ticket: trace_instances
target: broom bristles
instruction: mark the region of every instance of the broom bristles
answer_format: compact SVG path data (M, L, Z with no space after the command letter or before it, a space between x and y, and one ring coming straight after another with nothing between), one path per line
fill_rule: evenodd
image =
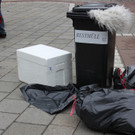
M88 16L89 15L91 19L95 19L98 23L100 27L104 27L105 26L109 31L114 32L112 31L122 32L130 28L133 22L133 13L128 9L127 9L123 6L115 5L117 6L114 6L105 10L99 10L101 9L96 10L92 10L88 12Z

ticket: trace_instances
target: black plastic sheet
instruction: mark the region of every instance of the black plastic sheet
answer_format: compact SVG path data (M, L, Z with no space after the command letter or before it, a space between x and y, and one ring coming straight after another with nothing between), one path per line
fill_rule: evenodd
M66 86L57 86L53 87L44 85L36 84L29 84L31 85L26 85L21 88L21 91L26 101L40 109L49 113L52 114L56 113L61 111L73 101L72 96L73 95L74 95L76 90L78 90L73 86L75 85L70 84Z
M121 70L118 68L115 69L114 74L114 79L113 77L114 83L114 89L120 89L124 88L131 89L135 89L135 65L131 66L127 66L123 73L119 71Z
M102 88L95 84L84 86L79 89L79 90L72 84L67 85L69 86L57 86L53 87L44 85L36 84L25 85L25 86L21 88L21 92L22 92L25 99L31 104L42 110L47 112L51 114L57 113L61 111L67 106L74 100L74 101L71 112L73 113L74 107L75 107L77 115L82 119L82 120L90 129L106 133L114 133L130 135L135 135L135 89L135 66L131 66L126 68L124 72L122 72L117 67L114 73L114 83L115 89Z
M124 89L118 90L113 90L104 88L100 88L96 85L88 85L90 86L85 86L80 89L77 94L76 111L77 114L82 120L90 129L106 133L108 132L111 133L115 133L131 135L135 135L135 91L131 90Z

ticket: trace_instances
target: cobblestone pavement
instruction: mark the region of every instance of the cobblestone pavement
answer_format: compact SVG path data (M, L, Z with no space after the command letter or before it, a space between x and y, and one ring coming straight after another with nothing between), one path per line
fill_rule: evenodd
M62 2L41 2L37 1L33 2L17 2L9 1L11 2L4 1L2 4L2 9L5 20L6 29L7 33L7 38L3 39L0 39L0 135L103 135L103 133L94 132L87 128L79 118L74 113L72 117L69 116L70 111L71 107L67 108L62 112L56 115L50 115L36 108L25 101L19 89L21 86L25 85L24 83L19 81L18 77L16 55L16 50L24 47L39 44L44 44L65 50L72 52L73 58L72 57L73 67L73 81L75 84L75 65L74 52L75 54L74 45L74 31L72 25L72 21L66 17L66 13L69 9L70 3ZM116 48L115 55L115 67L124 67L118 52ZM118 34L117 39L121 39L123 37L129 38L130 30L127 35ZM134 38L134 34L130 34L130 38ZM108 133L104 135L109 135Z

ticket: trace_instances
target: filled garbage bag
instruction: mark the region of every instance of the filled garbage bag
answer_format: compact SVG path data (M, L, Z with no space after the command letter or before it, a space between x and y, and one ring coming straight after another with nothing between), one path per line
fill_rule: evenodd
M135 89L135 65L131 66L127 66L125 70L124 71L123 73L120 69L121 68L116 68L114 72L114 79L113 77L114 83L114 89L120 89L124 88L131 89Z
M40 109L49 113L52 114L56 113L63 110L63 109L73 101L72 96L74 93L75 95L76 87L75 89L74 85L70 84L66 86L57 86L53 87L44 85L36 84L32 84L30 85L26 85L20 88L21 91L26 101Z
M100 88L96 85L91 85L87 86L81 87L77 94L76 103L76 112L77 114L82 120L90 129L106 133L117 133L122 134L135 135L135 91L131 90L124 89L118 90L113 90L104 88Z

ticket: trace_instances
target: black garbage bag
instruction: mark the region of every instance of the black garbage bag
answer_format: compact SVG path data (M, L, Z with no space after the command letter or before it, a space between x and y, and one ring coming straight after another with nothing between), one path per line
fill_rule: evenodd
M104 88L100 88L96 85L89 85L87 86L81 87L79 91L77 92L76 105L76 112L77 114L88 127L93 130L106 133L115 133L131 135L135 135L135 91L131 90L124 89L118 90L113 90Z
M77 89L73 86L75 85L70 84L66 86L57 86L53 87L44 85L36 84L29 84L31 85L26 85L21 88L20 89L26 101L40 109L49 113L52 114L56 113L61 111L73 101L72 96L75 92Z
M116 68L114 72L114 79L113 77L114 83L114 89L120 89L124 88L131 89L135 89L135 65L131 66L127 66L125 70L124 71L123 73L120 69L121 68Z

